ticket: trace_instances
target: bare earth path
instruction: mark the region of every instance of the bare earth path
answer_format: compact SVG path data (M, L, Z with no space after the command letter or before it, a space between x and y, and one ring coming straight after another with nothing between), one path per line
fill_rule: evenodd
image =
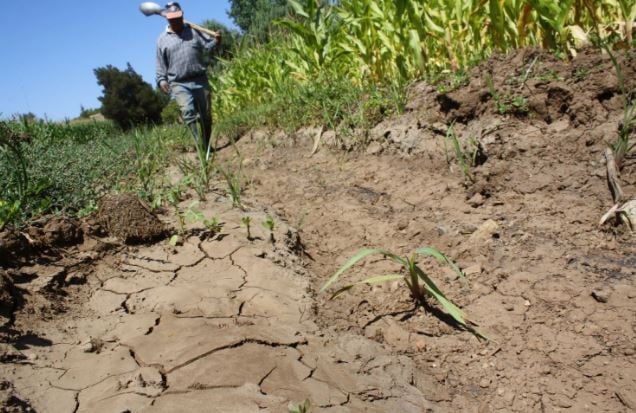
M292 233L281 224L275 235L281 241L272 245L266 232L256 226L252 230L255 240L247 241L245 230L239 226L241 214L229 207L226 200L207 203L203 211L207 216L217 216L225 225L221 235L207 241L191 236L183 246L173 251L164 244L127 251L101 261L88 277L91 293L86 302L68 315L37 329L44 346L23 339L17 346L20 350L15 362L0 366L2 376L11 380L14 391L38 412L237 412L286 412L289 401L301 402L310 399L316 411L388 411L421 412L432 406L424 397L414 381L418 374L412 361L405 357L393 357L378 343L350 334L325 337L311 320L311 298L306 294L308 281L285 246ZM265 214L253 212L253 222L261 222Z

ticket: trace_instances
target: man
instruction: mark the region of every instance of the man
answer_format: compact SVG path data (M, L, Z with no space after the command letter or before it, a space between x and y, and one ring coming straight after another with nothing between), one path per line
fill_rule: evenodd
M169 94L176 100L181 109L182 117L192 134L198 150L206 151L209 156L209 145L212 129L212 120L211 93L206 71L210 53L220 44L221 38L220 32L216 32L215 36L209 37L194 29L184 22L182 9L179 3L173 2L167 4L163 14L170 24L157 40L156 79L157 84L164 93ZM197 129L197 115L201 128L201 135Z

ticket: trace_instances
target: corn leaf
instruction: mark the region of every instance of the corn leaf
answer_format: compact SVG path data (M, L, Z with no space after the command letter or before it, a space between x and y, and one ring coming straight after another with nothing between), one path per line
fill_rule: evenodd
M398 274L388 274L386 275L376 276L368 278L364 280L346 286L336 291L329 299L333 299L356 286L364 284L371 285L375 285L384 283L392 281L404 279L404 275Z
M431 256L435 258L439 262L443 264L448 264L460 277L465 279L465 275L462 270L458 267L456 263L451 260L445 255L439 251L431 247L423 247L416 250L415 253L419 255L426 256Z

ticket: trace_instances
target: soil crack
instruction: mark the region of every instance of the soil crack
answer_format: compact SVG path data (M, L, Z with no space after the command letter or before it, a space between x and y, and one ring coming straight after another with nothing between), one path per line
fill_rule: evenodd
M248 338L240 341L216 348L204 353L170 369L165 373L172 373L197 361L207 357L220 351L238 348L248 344L255 344L275 348L285 347L290 348L295 348L299 345L307 343L306 339L288 344L277 343L259 339Z

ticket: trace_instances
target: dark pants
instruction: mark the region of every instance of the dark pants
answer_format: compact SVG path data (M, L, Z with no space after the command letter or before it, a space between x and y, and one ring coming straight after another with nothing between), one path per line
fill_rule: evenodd
M171 83L171 95L177 102L181 109L182 117L192 132L195 140L195 144L200 145L202 150L206 151L210 141L212 129L212 117L211 94L210 86L206 77L202 77L188 81ZM199 121L201 133L200 136L196 131L197 116Z

